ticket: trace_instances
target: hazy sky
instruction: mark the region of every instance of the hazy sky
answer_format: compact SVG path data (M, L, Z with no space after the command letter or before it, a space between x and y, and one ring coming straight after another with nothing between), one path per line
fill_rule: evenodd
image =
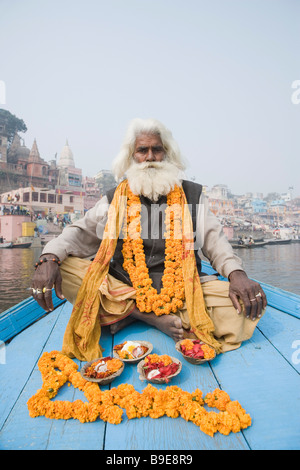
M83 169L83 175L93 176L101 169L110 169L112 160L117 154L129 121L136 117L154 117L162 121L172 132L188 162L187 176L210 187L216 184L226 184L235 195L250 192L286 192L290 186L294 187L294 196L300 196L300 104L292 103L293 83L300 79L300 0L107 0L0 0L0 83L5 83L6 97L1 106L25 121L29 131L24 135L26 146L31 147L35 137L42 157L48 161L59 155L67 138L73 152L76 166Z

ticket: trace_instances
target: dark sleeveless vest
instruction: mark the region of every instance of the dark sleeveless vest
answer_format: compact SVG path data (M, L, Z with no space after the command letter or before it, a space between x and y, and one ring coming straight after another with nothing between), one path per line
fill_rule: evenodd
M164 221L165 217L165 209L167 205L167 197L162 195L156 203L143 196L140 197L142 207L141 214L141 218L142 236L144 244L144 250L149 274L153 282L153 286L160 292L161 286L161 280L164 270L165 248L165 243L164 234L166 230ZM183 180L182 186L186 196L192 218L194 235L196 232L196 226L197 208L202 190L202 186L196 183ZM132 285L128 274L123 268L123 258L122 251L123 239L119 237L115 252L110 264L109 273L126 284ZM196 251L195 252L197 266L199 274L201 273L201 260ZM106 193L109 203L111 203L116 187Z

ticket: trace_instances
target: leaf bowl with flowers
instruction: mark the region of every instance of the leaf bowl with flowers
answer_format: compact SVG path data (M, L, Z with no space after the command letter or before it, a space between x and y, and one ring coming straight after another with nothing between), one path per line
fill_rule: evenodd
M126 341L113 347L113 356L125 362L130 363L136 363L143 359L144 357L152 352L153 346L150 342L138 340L139 341Z
M185 339L176 343L176 350L181 353L185 360L193 364L202 364L215 358L216 357L216 353L215 349L198 339Z
M149 354L144 360L140 361L137 367L137 372L138 370L140 380L159 384L163 383L167 383L174 377L179 374L182 368L181 362L176 358L166 355Z
M96 359L86 363L82 368L80 372L83 378L88 381L98 383L104 385L112 382L116 377L120 376L124 369L124 363L119 359L113 358L109 356Z

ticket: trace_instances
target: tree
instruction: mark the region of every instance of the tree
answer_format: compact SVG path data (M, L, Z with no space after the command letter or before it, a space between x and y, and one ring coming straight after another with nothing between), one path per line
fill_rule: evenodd
M27 131L27 127L23 120L10 113L9 111L2 109L0 109L0 126L4 126L5 131L8 141L8 143L11 143L16 133L19 132L25 133Z

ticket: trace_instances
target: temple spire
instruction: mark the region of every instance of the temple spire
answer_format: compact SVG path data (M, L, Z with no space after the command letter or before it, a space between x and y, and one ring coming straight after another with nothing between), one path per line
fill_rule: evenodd
M39 151L37 145L36 139L35 138L29 155L29 160L36 161L40 160L40 156Z
M68 143L68 139L66 139L66 143L61 152L58 164L58 167L68 168L75 168L75 166L73 154L71 149Z

